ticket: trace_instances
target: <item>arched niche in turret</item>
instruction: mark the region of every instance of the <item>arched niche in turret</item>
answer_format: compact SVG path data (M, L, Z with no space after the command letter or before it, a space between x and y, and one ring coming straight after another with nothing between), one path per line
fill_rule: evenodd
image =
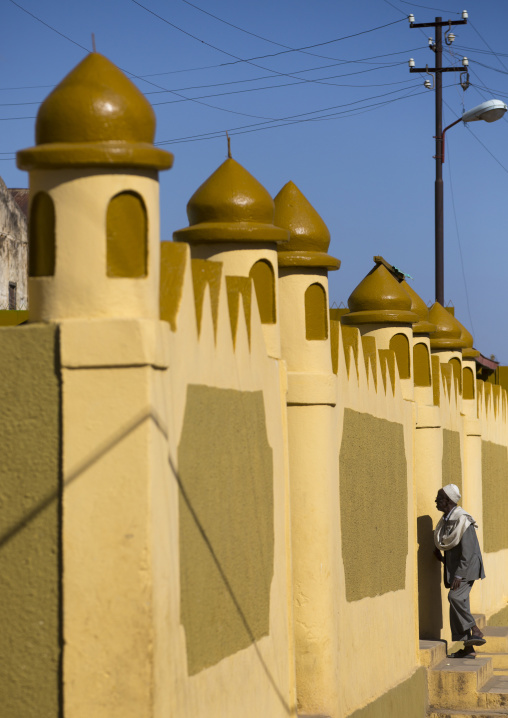
M276 318L275 273L272 265L267 259L262 259L254 263L250 271L249 275L253 281L257 299L261 322L264 324L275 324Z
M147 264L148 253L147 238L147 229L148 223L146 206L141 195L133 191L124 191L116 195L110 200L107 211L106 228L106 268L108 277L138 278L147 276L148 269Z
M44 277L53 276L55 272L56 246L55 229L55 209L53 200L47 192L38 191L32 199L30 210L29 235L30 250L29 255L29 277Z
M400 379L409 379L411 375L411 368L410 370L411 363L409 351L409 341L407 336L401 333L397 333L389 340L389 349L394 351L397 362Z
M328 323L327 298L325 288L319 283L314 283L309 286L305 292L305 316L306 340L326 340L328 337Z
M415 386L422 387L430 387L432 384L431 376L430 357L429 350L427 344L423 342L419 342L414 345L413 352L414 382Z

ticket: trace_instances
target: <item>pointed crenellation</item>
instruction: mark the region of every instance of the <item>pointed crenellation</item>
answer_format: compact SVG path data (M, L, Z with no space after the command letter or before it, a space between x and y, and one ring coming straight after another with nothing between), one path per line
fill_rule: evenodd
M168 322L173 332L177 330L177 321L183 295L183 291L185 271L185 267L190 260L188 246L168 241L164 241L160 243L161 255L160 286L160 319Z
M98 53L92 53L76 66L49 95L39 108L36 124L36 146L17 152L18 166L30 172L30 218L29 301L30 321L53 321L82 318L159 318L159 200L158 171L172 167L172 154L154 146L155 116L150 104L135 86L115 65Z
M222 261L225 275L243 276L251 279L253 283L268 354L276 358L280 357L279 311L277 261L277 244L287 242L289 232L274 224L274 202L264 187L244 168L232 158L228 158L196 191L187 204L189 226L174 232L175 242L189 242L193 259Z
M418 321L418 317L412 310L412 299L390 269L388 263L381 257L374 257L375 266L353 291L348 300L350 312L342 317L342 324L348 326L357 326L362 336L374 336L379 350L392 350L395 354L398 373L404 398L413 399L413 340L412 325Z

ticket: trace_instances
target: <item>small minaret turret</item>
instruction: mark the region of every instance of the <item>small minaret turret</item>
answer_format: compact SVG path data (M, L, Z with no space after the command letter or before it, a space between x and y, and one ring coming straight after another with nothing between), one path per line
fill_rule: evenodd
M418 321L418 316L411 310L412 302L411 298L394 275L393 270L382 257L374 257L376 265L353 291L348 300L350 313L344 315L341 320L343 324L357 326L362 336L374 336L378 349L390 349L394 351L397 362L402 394L407 399L413 400L413 343L412 324Z
M463 391L463 377L462 354L463 349L472 348L472 337L462 324L455 318L453 314L436 301L429 311L429 319L436 327L435 331L430 334L430 344L433 355L438 356L442 367L451 370L457 392L457 400L460 404ZM475 373L472 382L469 374L471 370L468 366L468 373L465 374L468 387L467 394L468 399L476 399ZM471 396L471 385L473 389L473 396Z
M29 171L31 196L29 234L29 321L55 321L80 318L134 317L159 318L159 191L157 171L171 167L173 159L171 154L154 146L155 116L150 104L130 80L104 56L93 52L74 68L48 96L39 108L36 124L36 146L17 153L18 168Z
M174 240L190 243L192 258L209 259L222 262L225 275L250 276L253 280L268 354L275 358L280 358L280 344L277 269L277 244L287 242L288 232L274 224L274 203L268 192L249 172L230 156L196 191L188 202L187 210L190 226L174 232Z
M425 303L405 279L400 283L411 299L411 311L418 316L418 321L412 325L413 337L413 372L414 394L415 401L427 405L433 405L433 389L430 342L429 335L437 328L429 320L429 310Z
M279 285L282 358L286 361L288 372L288 434L290 471L291 529L297 688L298 701L302 714L344 715L337 677L340 673L339 656L340 651L337 606L340 595L340 537L336 512L338 504L338 477L337 380L332 367L329 323L328 270L337 270L341 262L327 253L331 236L323 220L296 186L289 181L275 198L275 222L289 231L290 241L279 249Z

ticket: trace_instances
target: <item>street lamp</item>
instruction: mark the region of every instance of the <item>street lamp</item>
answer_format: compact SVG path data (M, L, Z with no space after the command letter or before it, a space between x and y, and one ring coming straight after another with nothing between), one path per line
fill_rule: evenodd
M444 306L444 238L443 183L441 166L445 160L445 135L446 131L460 122L469 122L482 120L490 123L500 119L508 109L507 105L500 100L490 99L463 113L461 117L446 127L442 132L440 137L436 137L436 144L441 150L441 154L436 156L435 210L435 265L436 287L436 301Z

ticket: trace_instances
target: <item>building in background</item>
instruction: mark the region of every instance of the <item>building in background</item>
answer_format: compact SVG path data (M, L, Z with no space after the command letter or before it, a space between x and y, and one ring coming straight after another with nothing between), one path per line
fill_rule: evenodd
M27 268L28 252L27 223L28 189L8 189L0 177L0 310L26 310L28 302L27 291Z

